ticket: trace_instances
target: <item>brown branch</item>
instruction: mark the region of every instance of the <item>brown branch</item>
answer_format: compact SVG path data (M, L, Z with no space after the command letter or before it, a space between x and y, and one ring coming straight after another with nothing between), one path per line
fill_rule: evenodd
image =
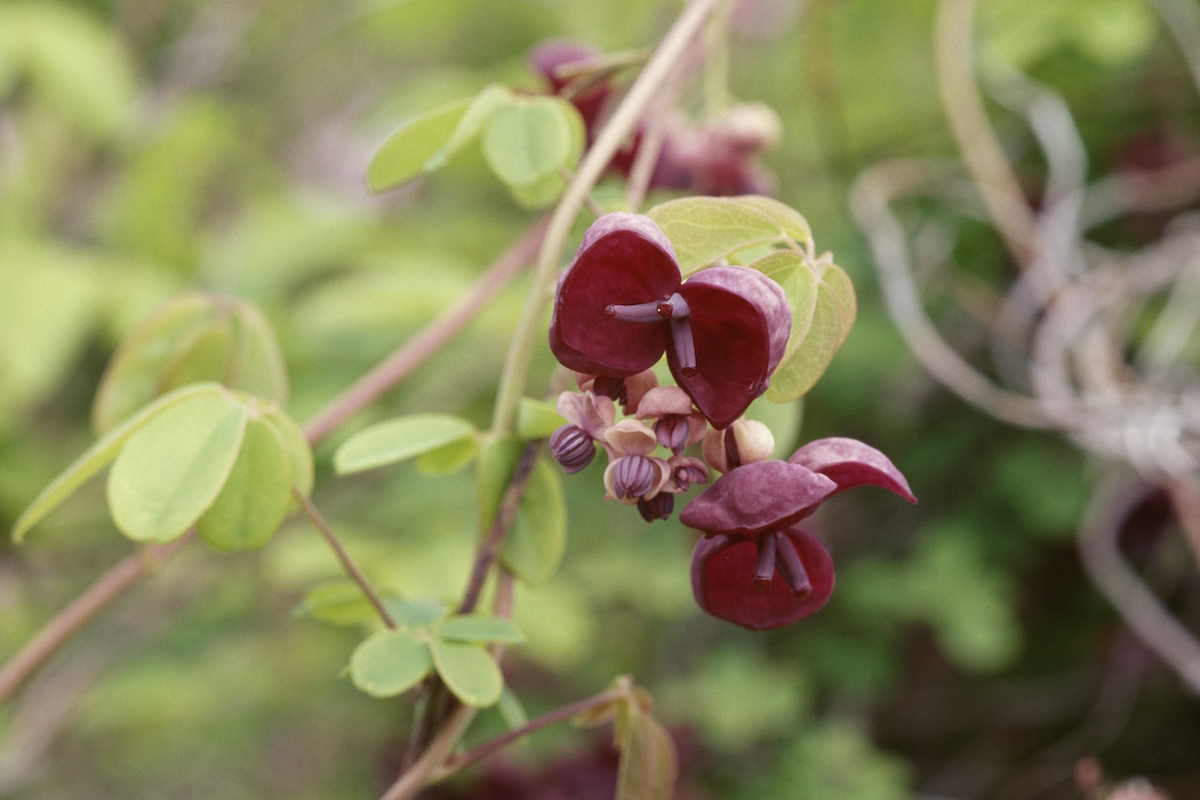
M477 552L470 580L459 609L458 614L470 614L476 607L486 578L510 529L526 489L541 446L541 440L527 442L503 497L495 518L486 538Z
M622 698L625 694L620 690L612 689L561 707L540 716L521 726L480 744L469 750L449 759L431 775L430 782L439 781L486 758L531 733L572 717L579 713L592 709Z
M320 441L349 418L380 397L423 364L474 318L482 306L536 256L546 232L549 216L543 216L534 223L522 237L497 258L467 295L435 319L354 384L339 395L304 425L304 434L311 445Z
M346 573L351 577L374 607L382 620L390 629L395 629L397 624L373 586L353 560L311 500L293 489L293 495L306 515L321 534L334 552Z
M196 530L192 529L176 540L166 544L148 544L117 563L49 621L15 654L0 668L0 704L4 703L16 689L73 635L119 597L131 586L183 547L194 538Z

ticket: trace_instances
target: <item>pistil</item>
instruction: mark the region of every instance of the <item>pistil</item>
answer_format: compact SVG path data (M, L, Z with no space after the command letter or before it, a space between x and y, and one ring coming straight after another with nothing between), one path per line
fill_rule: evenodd
M798 599L804 599L812 593L813 587L794 545L783 533L775 533L768 536L778 536L784 539L779 544L776 562L776 566Z
M755 588L759 591L764 592L769 590L776 567L777 553L777 541L775 533L767 533L760 537L757 543L756 573L753 581Z
M670 321L671 335L682 374L688 378L697 374L695 348L692 333L687 319L690 314L690 307L680 293L676 292L664 300L624 305L610 304L605 307L604 312L605 317L620 321L646 324Z

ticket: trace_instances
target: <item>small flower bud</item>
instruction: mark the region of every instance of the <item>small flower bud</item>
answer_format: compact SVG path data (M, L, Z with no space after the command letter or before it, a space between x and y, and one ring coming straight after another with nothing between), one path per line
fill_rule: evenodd
M621 377L602 376L596 377L593 383L592 390L598 396L605 396L610 398L616 402L625 402L626 396L626 392L625 379Z
M578 426L568 424L560 427L552 434L549 440L549 447L554 458L563 466L566 473L571 474L583 470L593 459L596 452L595 446L590 436Z
M625 419L610 427L604 434L605 440L612 449L614 455L620 456L631 455L648 456L656 449L658 441L654 431L649 426L642 422L634 419Z
M687 444L689 438L690 428L688 417L670 414L659 419L655 426L655 431L658 443L672 451L675 455L679 455Z
M660 492L649 499L641 498L637 501L637 507L644 520L649 523L656 519L665 520L669 519L673 511L674 503L673 495L665 491Z
M703 456L710 466L721 472L726 472L746 464L767 460L773 455L775 447L773 435L764 423L754 420L739 419L728 428L723 430L712 429L706 434L703 445Z
M640 455L631 455L614 460L606 471L606 487L615 499L624 502L632 502L656 488L661 476L660 468L648 457Z
M677 455L670 458L668 464L671 470L670 480L665 490L673 492L686 492L692 484L701 483L707 483L709 475L707 467L702 460Z

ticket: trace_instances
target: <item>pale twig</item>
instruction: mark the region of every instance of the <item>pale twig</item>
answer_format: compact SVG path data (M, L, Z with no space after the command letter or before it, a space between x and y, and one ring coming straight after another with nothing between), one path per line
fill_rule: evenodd
M178 539L166 544L147 544L112 567L43 626L34 637L6 662L0 672L0 704L4 703L21 684L83 626L94 618L140 579L150 573L161 563L181 549L194 538L196 530L192 529Z
M975 77L973 46L973 29L976 0L943 0L938 4L935 38L935 49L938 85L951 130L992 218L1019 266L1026 266L1036 254L1036 227L1034 217L990 124Z
M523 268L532 261L545 235L549 218L541 216L522 237L497 258L472 288L460 301L446 310L354 384L339 395L304 425L304 432L311 445L320 441L350 417L377 399L423 364L474 318L485 303Z
M1114 469L1094 493L1079 530L1078 546L1083 565L1090 579L1110 601L1131 630L1177 674L1192 693L1200 695L1200 643L1161 603L1122 556L1119 546L1119 534L1127 515L1151 492L1158 488L1140 484Z
M362 571L353 560L333 531L310 499L293 489L293 496L300 505L302 510L329 545L345 571L359 587L388 628L395 629L397 624L378 593Z
M946 343L924 310L912 274L904 229L889 208L889 201L899 194L907 194L925 186L938 173L926 162L894 161L871 168L860 175L851 191L851 210L859 226L867 235L878 271L885 300L892 317L915 355L936 378L961 397L999 419L1025 427L1044 428L1054 426L1034 399L999 388L973 367Z

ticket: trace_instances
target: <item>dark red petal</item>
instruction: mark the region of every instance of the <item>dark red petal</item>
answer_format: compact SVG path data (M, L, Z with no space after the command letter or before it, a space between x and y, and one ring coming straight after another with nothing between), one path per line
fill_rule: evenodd
M812 585L812 591L800 599L777 572L766 592L754 586L758 548L753 540L730 537L716 537L699 540L693 554L691 574L694 596L699 606L711 615L753 630L762 630L788 625L820 609L831 595L834 585L834 571L831 558L820 542L804 531L795 528L785 531L778 541L778 547L794 546Z
M831 437L813 441L797 450L788 461L827 476L836 482L838 491L862 485L875 485L889 490L912 503L917 502L902 474L885 455L876 449L858 440L842 437Z
M550 342L552 351L563 365L576 371L615 376L631 375L649 368L660 358L668 342L669 323L631 323L605 317L605 309L609 304L629 305L666 299L680 288L680 275L671 244L663 233L648 217L616 211L602 217L589 228L571 266L559 281L551 326Z
M783 357L791 327L791 314L784 292L776 283L757 271L741 267L715 267L696 273L679 290L692 310L688 320L695 345L697 374L689 377L683 375L672 347L667 348L669 366L679 385L693 397L698 408L715 427L724 428L740 417L750 403L768 387L770 374Z
M753 463L731 470L691 501L679 517L683 524L702 531L709 536L720 534L730 536L753 537L767 530L778 530L789 526L809 515L827 497L838 489L833 480L799 465L776 460L767 460Z

